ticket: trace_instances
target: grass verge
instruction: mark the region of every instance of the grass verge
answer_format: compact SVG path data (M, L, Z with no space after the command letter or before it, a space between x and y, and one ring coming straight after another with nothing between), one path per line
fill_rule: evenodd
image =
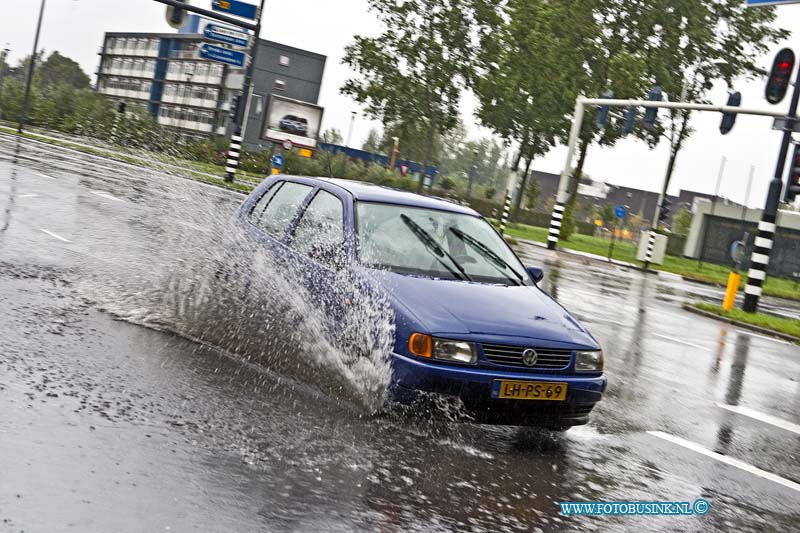
M697 309L737 322L754 326L793 337L800 342L800 321L782 317L778 317L763 313L748 313L740 309L735 308L729 311L725 311L721 306L704 303L695 303L690 305Z
M663 265L651 264L651 268L680 275L688 279L725 286L731 269L721 265L700 262L693 259L667 255ZM608 256L610 240L586 235L575 234L567 241L559 241L559 247L566 250L571 250L595 254L604 257ZM764 295L800 300L800 285L797 281L784 278L768 277L763 287ZM514 223L507 226L506 233L511 236L543 243L547 240L548 229ZM635 244L624 241L615 241L612 257L617 260L628 262L641 267L643 263L635 259ZM742 275L740 290L746 285L746 275Z

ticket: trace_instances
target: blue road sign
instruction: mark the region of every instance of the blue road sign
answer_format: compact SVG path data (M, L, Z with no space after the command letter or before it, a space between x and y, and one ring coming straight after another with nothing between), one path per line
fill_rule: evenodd
M242 2L238 0L212 0L212 10L219 11L232 15L253 20L255 20L257 15L257 8L255 5Z
M246 59L246 53L206 43L201 46L199 53L201 58L207 59L223 63L237 67L244 67Z
M627 212L626 208L622 205L616 205L614 209L614 214L616 217L621 219L625 217Z
M274 154L271 159L272 166L277 168L281 168L282 167L284 163L284 159L283 155L279 154Z
M800 0L747 0L745 4L749 7L761 6L789 4L796 3L800 2Z
M213 24L207 24L204 30L204 36L209 39L241 47L247 47L249 43L249 34L245 33L245 32Z

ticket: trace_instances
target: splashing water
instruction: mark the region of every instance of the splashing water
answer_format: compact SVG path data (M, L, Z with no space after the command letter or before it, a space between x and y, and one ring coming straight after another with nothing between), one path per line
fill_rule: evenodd
M366 275L343 270L311 288L307 284L311 271L299 261L277 259L268 250L236 228L231 220L238 202L216 196L192 184L178 182L169 186L168 194L147 201L146 213L126 222L146 232L147 245L115 251L115 267L100 267L100 273L83 282L89 296L105 310L125 320L170 331L215 345L247 361L353 400L373 412L383 405L391 375L389 356L394 339L394 322L390 305ZM329 311L332 304L339 310L333 320ZM118 239L111 234L95 236L99 239Z

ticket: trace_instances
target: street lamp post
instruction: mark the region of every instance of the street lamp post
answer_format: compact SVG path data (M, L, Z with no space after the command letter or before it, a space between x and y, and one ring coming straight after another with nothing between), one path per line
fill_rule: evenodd
M353 131L354 123L356 118L357 112L352 110L351 115L351 119L349 127L348 132L346 143L346 145L349 149L350 145Z
M18 118L18 133L22 133L23 127L23 123L27 120L27 116L29 105L29 100L33 74L36 58L41 27L46 0L42 0L41 3L34 43L31 59L28 70L22 110Z

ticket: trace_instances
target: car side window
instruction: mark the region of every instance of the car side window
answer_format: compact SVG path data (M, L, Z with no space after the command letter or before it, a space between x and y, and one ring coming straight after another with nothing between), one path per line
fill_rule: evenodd
M343 257L344 233L343 203L338 197L324 190L319 190L307 207L296 227L291 245L297 251L320 262L334 266L340 262Z
M259 220L262 216L266 207L272 198L285 182L283 181L278 181L267 190L256 203L250 212L249 219L252 224L259 225Z
M276 192L268 203L257 223L257 226L267 233L276 237L280 237L294 217L299 207L313 187L307 185L290 182L285 182L281 188Z

